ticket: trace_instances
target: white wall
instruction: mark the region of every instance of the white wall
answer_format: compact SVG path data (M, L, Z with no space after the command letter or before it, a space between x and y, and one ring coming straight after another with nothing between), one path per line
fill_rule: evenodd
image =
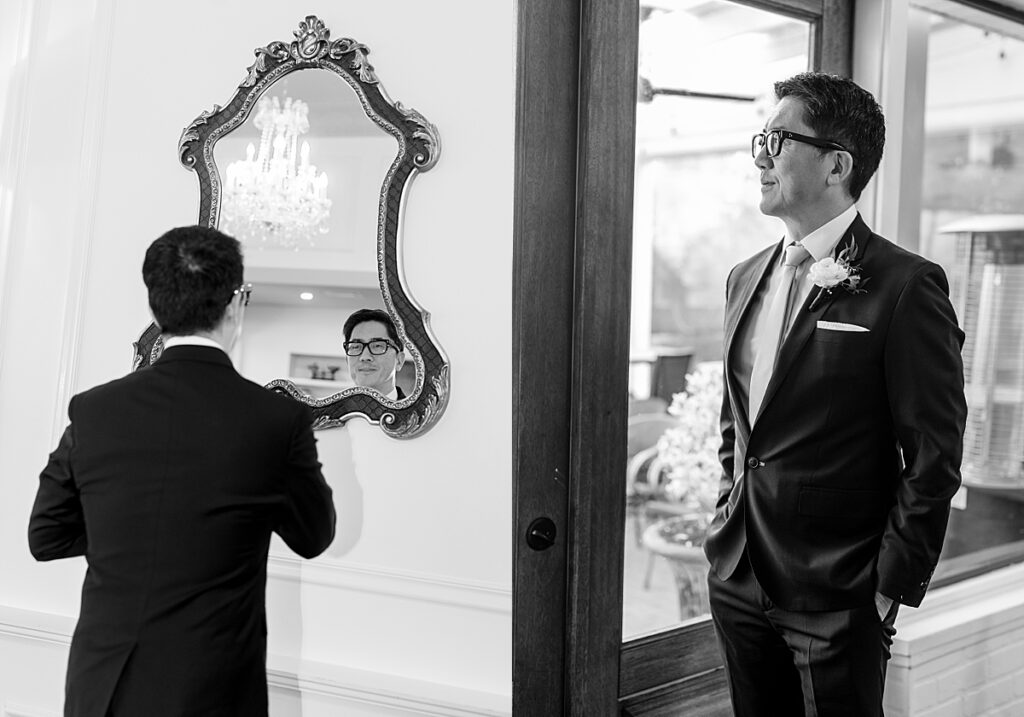
M514 94L514 19L511 5L458 0L423 3L405 0L342 4L312 0L299 12L280 2L186 0L167 4L87 0L4 0L0 12L0 559L0 707L12 715L58 714L68 634L77 611L82 559L36 565L28 554L25 531L38 473L64 424L66 404L73 393L127 372L133 341L149 321L139 270L145 247L165 229L197 220L197 179L177 164L178 135L200 112L227 101L253 59L253 48L290 38L304 13L320 14L336 37L351 37L370 46L370 60L391 97L420 111L441 130L440 164L413 182L404 219L405 272L412 295L432 314L432 328L452 362L451 402L443 419L423 438L396 442L362 421L318 434L321 456L343 520L337 544L323 557L304 564L275 545L268 588L272 703L278 715L503 714L509 711L511 684L511 237Z

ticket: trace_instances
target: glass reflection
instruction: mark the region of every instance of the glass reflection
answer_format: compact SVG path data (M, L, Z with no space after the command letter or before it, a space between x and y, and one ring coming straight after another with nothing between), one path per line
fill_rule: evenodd
M749 155L750 135L762 128L773 81L809 68L809 24L722 0L715 0L671 11L641 4L634 215L631 344L623 635L625 640L707 616L706 564L700 543L717 493L718 414L721 400L721 363L725 279L732 265L761 248L779 225L758 211L757 172Z
M983 564L986 554L1019 555L1024 545L1024 399L1024 223L1024 163L1021 159L1024 142L1024 92L1018 79L1024 70L1024 26L975 17L971 22L920 8L911 8L910 21L916 28L918 67L912 67L924 83L919 229L921 254L942 265L951 284L951 298L967 337L963 349L968 407L961 489L954 499L941 558L935 573L937 578Z
M357 310L386 308L379 287L377 254L380 190L398 151L397 141L367 117L353 89L333 72L305 69L280 78L266 92L240 128L219 139L213 154L223 180L224 194L219 226L243 242L248 279L259 286L248 311L245 329L233 358L243 375L262 384L285 377L312 398L326 398L357 385L392 396L396 387L411 388L415 383L413 363L394 357L389 388L357 381L344 348L346 320Z
M406 397L406 389L397 382L397 375L405 363L406 354L394 322L384 310L363 308L357 311L346 319L343 330L345 342L344 347L346 353L350 378L355 385L373 390L385 397L397 401Z
M251 142L246 146L246 157L227 164L220 225L223 231L242 240L266 246L297 249L304 246L312 246L320 235L328 233L331 203L327 196L328 175L310 162L311 146L303 136L310 131L308 103L289 97L264 95L258 103L252 124L260 133L259 145Z

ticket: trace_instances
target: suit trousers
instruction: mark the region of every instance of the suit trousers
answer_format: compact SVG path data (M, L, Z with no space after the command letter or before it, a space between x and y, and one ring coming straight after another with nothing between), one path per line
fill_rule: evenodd
M711 570L708 578L711 613L725 667L735 717L881 717L886 664L889 658L898 606L896 602L882 621L873 602L847 610L812 612L786 611L773 604L758 582L744 552L736 572L724 582Z

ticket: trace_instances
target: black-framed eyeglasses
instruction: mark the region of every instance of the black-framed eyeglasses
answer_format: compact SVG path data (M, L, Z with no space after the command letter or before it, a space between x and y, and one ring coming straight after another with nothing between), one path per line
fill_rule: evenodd
M818 147L843 151L848 151L845 147L835 141L813 137L781 129L774 129L767 132L761 132L753 135L751 141L751 153L755 160L763 147L767 157L772 158L777 157L780 153L785 140L790 139Z
M244 283L233 291L233 296L241 294L242 296L242 306L248 306L253 289L253 283Z
M394 348L396 352L400 349L396 344L389 340L385 339L374 339L367 342L355 340L344 342L343 346L347 355L353 357L357 357L362 355L365 348L369 348L370 354L376 356L385 354L389 348Z

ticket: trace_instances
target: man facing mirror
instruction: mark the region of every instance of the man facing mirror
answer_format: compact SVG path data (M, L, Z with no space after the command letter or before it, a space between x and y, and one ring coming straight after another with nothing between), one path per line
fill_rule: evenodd
M392 400L403 400L406 393L396 384L396 374L404 365L405 355L395 324L386 311L365 308L356 311L348 317L343 327L344 343L350 375L356 386L372 389Z
M70 423L42 473L29 524L29 548L38 561L84 555L87 563L78 622L70 645L64 714L77 717L191 714L236 714L256 717L268 715L265 595L268 549L274 532L298 555L309 559L323 552L333 540L336 518L331 489L322 476L309 407L267 390L237 374L228 354L240 331L251 287L244 282L240 243L215 229L196 226L172 229L150 244L142 271L153 317L167 337L165 351L151 366L74 396L68 410Z

